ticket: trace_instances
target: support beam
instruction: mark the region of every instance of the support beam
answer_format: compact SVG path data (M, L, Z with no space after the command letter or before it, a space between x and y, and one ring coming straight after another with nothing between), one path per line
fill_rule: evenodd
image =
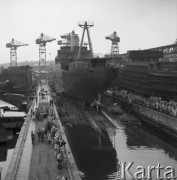
M89 32L89 28L93 26L94 26L93 22L89 22L85 21L86 22L79 22L79 24L78 25L83 28L83 31L81 43L80 45L77 59L80 59L81 58L81 54L83 43L85 31L87 31L88 40L90 51L90 55L92 59L93 57L93 52L91 40Z
M10 67L15 66L16 68L17 64L17 54L15 46L14 48L13 46L10 50Z
M41 44L39 47L39 72L43 71L44 66L46 66L46 48L45 44Z

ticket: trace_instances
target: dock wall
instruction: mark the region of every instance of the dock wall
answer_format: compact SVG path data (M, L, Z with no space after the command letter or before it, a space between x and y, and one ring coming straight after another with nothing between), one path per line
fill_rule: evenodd
M73 156L71 150L66 136L65 131L61 123L61 121L58 115L58 113L55 106L54 107L54 111L56 120L58 120L57 123L58 121L59 129L63 140L64 139L66 142L65 148L66 152L67 160L69 164L69 167L68 168L71 180L82 180L80 174L79 176L79 171L77 167Z
M141 122L153 127L160 131L165 133L174 139L176 139L177 137L177 118L172 117L160 112L156 111L152 109L149 109L145 107L135 104L132 103L131 108L132 113L135 113L136 116L140 117ZM118 97L114 97L114 96L110 94L105 94L109 97L113 98L118 101L122 103L123 103L124 106L129 104L128 103L128 102L123 99L122 99Z
M28 129L30 123L30 119L31 118L27 117L21 129L16 145L12 156L11 161L8 168L6 175L5 180L15 180L16 178L17 173L21 158L23 150L24 145L26 140Z
M177 138L177 119L175 118L151 109L149 109L145 107L134 104L132 106L133 113L134 112L138 115L145 118L142 119L147 123L149 123L157 127L158 128L160 128L160 130L165 132L172 136Z

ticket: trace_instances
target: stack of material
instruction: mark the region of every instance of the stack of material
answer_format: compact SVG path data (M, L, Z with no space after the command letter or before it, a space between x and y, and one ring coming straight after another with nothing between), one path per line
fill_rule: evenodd
M122 124L131 125L139 125L140 124L140 120L136 118L132 115L128 114L124 114L120 116L117 116L116 120L122 123Z

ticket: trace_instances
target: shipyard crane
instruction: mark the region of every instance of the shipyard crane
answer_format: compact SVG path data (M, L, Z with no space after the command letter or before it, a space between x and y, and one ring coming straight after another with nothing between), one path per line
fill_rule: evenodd
M119 35L118 37L116 31L114 31L111 35L104 37L107 39L111 41L112 41L111 50L111 56L115 56L119 55L119 44L118 44L120 41Z
M57 39L53 38L52 38L43 34L42 32L41 35L40 34L39 38L36 39L36 44L39 44L39 71L41 71L41 67L43 68L46 64L46 43L51 42Z
M85 21L86 22L79 22L78 25L79 26L83 28L83 32L81 41L81 45L80 45L77 59L81 58L80 57L83 44L84 37L85 31L86 30L87 31L88 41L89 46L91 55L92 58L93 56L93 52L91 40L89 32L89 28L93 26L94 26L93 22L89 22Z
M13 37L12 40L8 43L6 44L6 48L10 48L10 66L12 67L13 66L17 66L17 52L16 51L18 47L24 46L28 46L29 45L15 40L14 39Z

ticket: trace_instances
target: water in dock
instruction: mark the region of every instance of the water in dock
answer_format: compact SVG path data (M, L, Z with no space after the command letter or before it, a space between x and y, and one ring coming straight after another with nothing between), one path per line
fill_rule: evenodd
M165 169L170 166L177 170L177 147L174 146L167 141L165 141L160 138L151 131L140 126L124 126L120 124L120 128L113 130L109 130L106 132L102 132L101 137L101 144L100 141L100 135L96 132L89 126L78 126L66 127L67 134L72 151L79 169L86 174L84 180L108 180L115 179L117 174L118 174L117 163L119 161L126 163L125 168L129 162L133 162L130 172L134 175L137 171L141 171L136 169L139 165L143 167L147 177L148 170L148 166L153 166L157 167L158 163L165 168L159 172L162 178L165 172L170 171ZM152 179L155 180L157 179L157 170L155 169L152 173ZM125 174L127 179L129 179L128 175ZM177 176L177 171L175 171L175 176Z

